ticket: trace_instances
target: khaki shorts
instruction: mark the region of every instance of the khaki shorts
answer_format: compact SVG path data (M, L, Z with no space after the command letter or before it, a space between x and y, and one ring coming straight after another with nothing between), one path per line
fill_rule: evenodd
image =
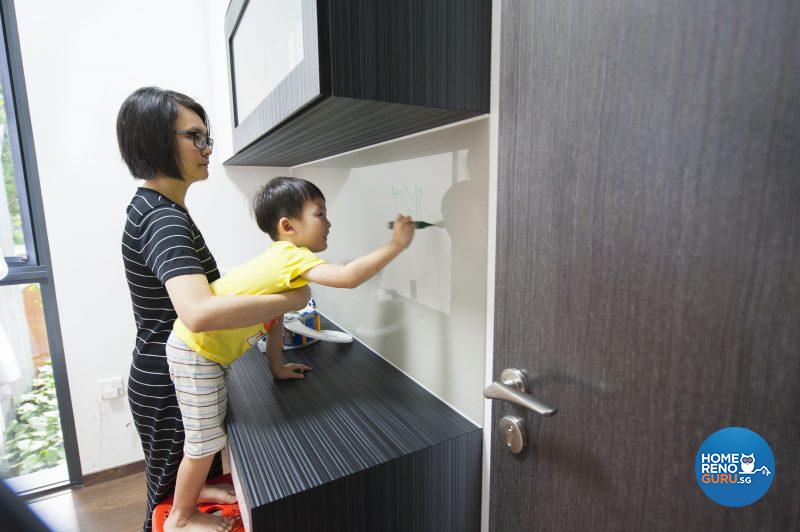
M199 458L214 454L226 445L225 419L227 402L227 383L229 366L210 361L191 349L173 333L167 338L166 353L171 378L175 386L177 400L183 421L185 438L183 453L191 458Z

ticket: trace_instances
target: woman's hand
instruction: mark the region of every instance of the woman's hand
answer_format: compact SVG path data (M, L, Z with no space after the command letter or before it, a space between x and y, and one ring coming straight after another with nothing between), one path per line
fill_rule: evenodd
M290 307L290 309L298 311L301 310L307 306L311 297L311 291L309 286L307 285L283 293L287 298L287 303Z
M313 369L309 366L295 363L291 363L283 365L276 368L272 368L273 377L277 380L300 379L304 378L304 373Z
M205 275L201 274L189 274L171 278L165 282L165 286L178 316L186 327L193 332L244 327L264 322L288 312L303 309L308 303L311 293L307 286L281 293L264 295L213 295Z

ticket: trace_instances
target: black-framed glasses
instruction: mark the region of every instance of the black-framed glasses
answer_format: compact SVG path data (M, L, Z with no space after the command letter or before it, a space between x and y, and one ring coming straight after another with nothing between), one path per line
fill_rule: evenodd
M208 133L202 133L198 131L188 130L173 130L175 134L183 135L187 135L191 136L193 140L194 146L200 150L203 150L207 148L212 148L214 141Z

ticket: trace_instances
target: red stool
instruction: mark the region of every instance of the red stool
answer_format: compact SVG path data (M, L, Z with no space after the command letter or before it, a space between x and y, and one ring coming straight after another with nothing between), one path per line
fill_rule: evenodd
M212 513L221 512L220 515L231 519L235 522L232 532L245 532L240 513L238 503L229 504L211 503L198 503L197 509L205 513ZM173 497L169 497L155 507L152 518L152 528L153 532L163 532L165 520L166 520L172 507ZM207 480L207 484L232 483L231 475L227 474Z

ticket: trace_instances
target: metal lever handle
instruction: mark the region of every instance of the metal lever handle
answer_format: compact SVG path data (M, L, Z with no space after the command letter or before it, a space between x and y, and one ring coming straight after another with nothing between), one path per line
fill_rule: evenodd
M543 416L551 416L557 413L557 408L550 406L527 393L521 392L514 388L501 382L495 381L484 390L484 397L492 399L504 400L529 409Z

